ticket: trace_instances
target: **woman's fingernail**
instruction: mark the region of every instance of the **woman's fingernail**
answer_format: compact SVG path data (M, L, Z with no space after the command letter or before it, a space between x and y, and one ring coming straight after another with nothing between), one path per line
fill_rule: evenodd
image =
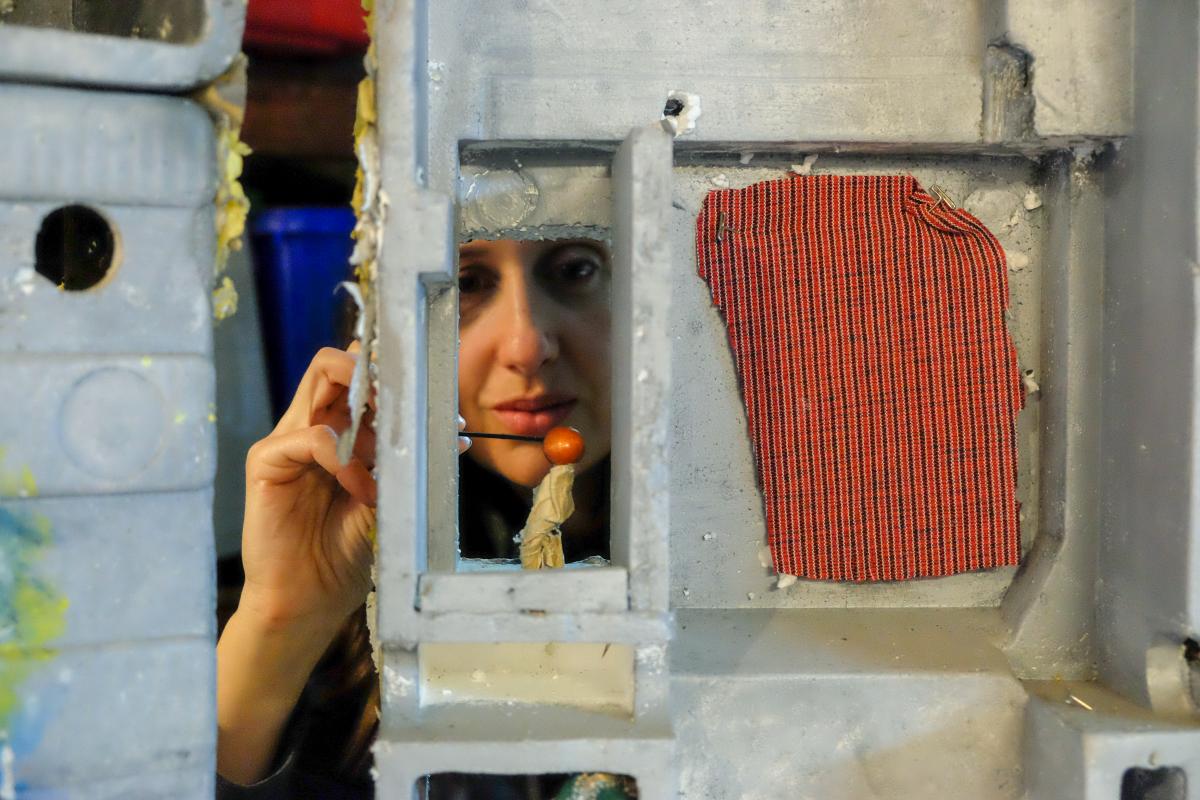
M458 426L459 430L465 429L466 425L466 421L464 417L460 414L458 417Z
M468 437L462 436L458 436L458 444L460 453L464 453L472 444L472 440Z

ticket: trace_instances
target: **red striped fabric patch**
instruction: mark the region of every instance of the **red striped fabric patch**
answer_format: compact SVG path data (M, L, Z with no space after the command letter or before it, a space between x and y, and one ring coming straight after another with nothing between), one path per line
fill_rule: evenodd
M770 546L776 571L812 579L874 581L939 576L1018 563L1020 556L1015 422L1024 397L1016 355L1004 322L1008 295L1006 260L998 241L976 218L935 199L908 176L820 176L795 177L709 193L697 222L698 269L725 320L739 378L764 500Z

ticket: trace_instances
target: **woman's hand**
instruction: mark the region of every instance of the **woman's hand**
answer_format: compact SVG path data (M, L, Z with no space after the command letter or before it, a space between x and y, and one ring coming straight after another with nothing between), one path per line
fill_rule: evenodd
M247 487L242 546L246 581L238 608L227 624L217 648L218 773L235 783L248 784L263 778L279 746L281 733L314 667L348 616L363 603L370 589L376 492L373 476L375 439L370 411L363 420L350 462L341 465L336 454L336 435L349 427L348 387L358 354L326 347L313 359L287 412L270 435L252 447L247 458Z
M242 550L246 578L239 611L254 614L263 625L329 632L330 639L348 616L364 602L370 589L375 518L376 484L372 476L376 441L369 409L358 432L352 459L341 465L336 454L337 435L350 427L349 385L358 355L354 346L349 352L325 347L314 357L288 409L272 433L251 448L246 461L246 496Z

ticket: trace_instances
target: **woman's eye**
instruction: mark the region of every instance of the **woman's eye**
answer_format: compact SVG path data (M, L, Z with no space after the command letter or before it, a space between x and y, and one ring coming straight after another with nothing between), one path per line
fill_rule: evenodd
M564 263L560 268L561 277L568 282L581 283L588 281L599 271L599 266L594 260L579 258Z
M604 263L602 257L590 248L579 246L570 246L551 253L540 263L537 273L544 287L554 294L573 297L593 293L601 286L604 275Z
M491 288L493 282L490 276L481 270L475 269L464 269L459 271L458 282L460 294L478 294L486 291Z

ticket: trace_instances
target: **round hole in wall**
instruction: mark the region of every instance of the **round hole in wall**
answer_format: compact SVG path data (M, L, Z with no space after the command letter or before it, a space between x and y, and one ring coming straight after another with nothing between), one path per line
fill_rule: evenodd
M35 247L35 264L37 272L67 291L81 291L97 286L115 266L117 251L117 236L110 224L98 211L82 205L71 205L56 209L45 217L37 235Z

